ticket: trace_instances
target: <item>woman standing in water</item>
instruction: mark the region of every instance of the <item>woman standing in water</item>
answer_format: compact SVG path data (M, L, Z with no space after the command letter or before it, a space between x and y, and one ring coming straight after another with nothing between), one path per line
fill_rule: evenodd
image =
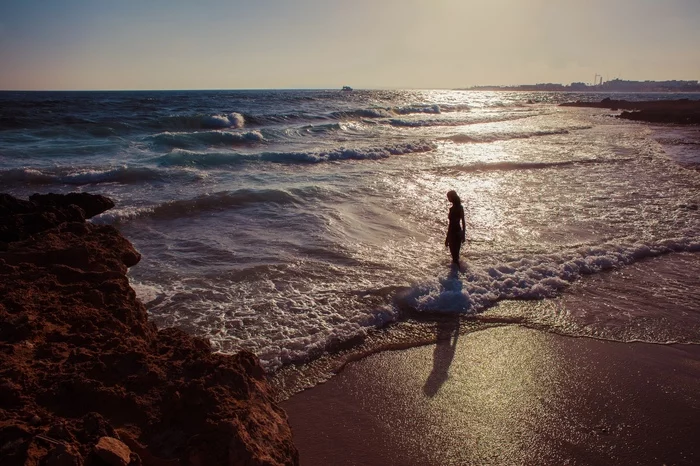
M449 224L444 246L449 247L453 262L453 264L459 264L459 256L461 244L465 242L465 232L466 226L463 207L460 199L456 192L454 190L447 192L447 198L452 204L448 216Z

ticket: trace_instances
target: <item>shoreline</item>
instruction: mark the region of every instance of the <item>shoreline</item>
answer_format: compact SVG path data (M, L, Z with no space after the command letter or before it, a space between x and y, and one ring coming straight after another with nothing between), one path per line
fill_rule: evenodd
M694 303L700 296L699 292L689 292L681 296L675 292L678 280L685 280L682 285L691 288L697 280L692 279L700 269L700 252L670 252L655 256L643 258L625 266L582 276L556 297L536 300L502 300L476 314L458 314L446 312L422 312L406 309L398 320L377 329L370 329L364 338L347 342L332 352L326 353L312 360L287 365L269 375L276 402L283 402L338 375L349 365L382 352L408 350L418 347L434 345L440 338L441 329L446 325L457 325L460 337L480 331L512 325L571 338L587 338L601 342L693 345L700 344L699 334L693 330L694 318L698 311ZM605 324L599 325L585 317L599 315L593 310L581 311L596 303L616 315L606 317ZM560 316L568 314L575 309L579 319L570 317L561 322ZM634 287L639 281L647 291L636 292ZM676 270L686 270L682 277L676 274Z
M695 464L700 458L700 448L695 440L700 432L700 345L627 343L566 336L514 325L506 325L456 336L448 325L436 344L404 350L381 352L351 363L339 375L314 388L295 395L280 404L287 411L302 465L331 464L397 464L405 465L478 464L574 464Z
M474 319L451 319L444 315L426 319L419 334L424 340L377 348L374 353L338 357L334 374L279 403L287 411L302 465L336 465L551 464L696 464L700 459L700 448L692 446L700 431L700 347L695 331L677 333L677 340L639 341L634 334L623 332L630 340L616 340L613 333L587 328L584 320L578 334L555 327L557 307L601 306L627 320L626 306L617 309L606 307L631 289L624 285L640 279L648 281L649 291L622 300L638 310L635 316L643 323L651 314L673 319L674 315L691 314L678 320L663 320L671 329L686 326L697 312L693 304L697 292L678 298L672 285L658 275L683 269L689 286L700 263L699 253L680 253L648 258L631 266L594 275L577 282L571 292L554 299L538 301L502 301ZM663 325L651 333L658 338L666 335ZM498 414L501 405L510 406L511 412ZM639 302L652 303L647 308L639 309ZM660 315L656 306L669 309ZM680 279L675 273L668 280ZM634 329L635 320L626 324Z

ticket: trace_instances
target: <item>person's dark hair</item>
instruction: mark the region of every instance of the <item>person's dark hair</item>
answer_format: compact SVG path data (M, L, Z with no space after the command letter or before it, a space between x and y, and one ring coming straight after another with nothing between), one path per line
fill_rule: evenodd
M456 192L457 191L452 190L447 193L447 197L450 202L457 205L461 204L461 201L459 197Z

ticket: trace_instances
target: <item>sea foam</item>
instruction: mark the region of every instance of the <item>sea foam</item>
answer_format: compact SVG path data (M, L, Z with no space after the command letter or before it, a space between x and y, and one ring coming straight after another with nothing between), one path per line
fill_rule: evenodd
M541 299L553 297L572 282L583 276L627 265L642 259L672 252L700 252L700 241L692 238L673 238L653 243L623 244L617 245L611 244L594 247L583 248L572 254L555 254L530 257L481 269L468 268L464 273L454 272L433 282L420 285L400 297L400 304L423 312L452 312L473 314L482 311L503 299Z

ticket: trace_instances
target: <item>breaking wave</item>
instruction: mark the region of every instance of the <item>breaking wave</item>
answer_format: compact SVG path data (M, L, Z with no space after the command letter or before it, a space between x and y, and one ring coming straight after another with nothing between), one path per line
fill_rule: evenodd
M333 112L328 115L332 118L339 119L387 118L395 117L399 115L422 114L440 114L446 112L464 112L471 108L467 105L459 105L455 104L451 105L440 105L434 104L432 105L415 105L391 107L375 107Z
M175 171L166 171L144 167L137 167L123 166L109 169L88 169L69 171L51 172L28 168L14 169L0 171L0 181L4 185L10 186L19 185L48 185L55 184L82 185L106 183L137 184L147 182L167 181L172 178L185 176L190 177L194 176L191 172Z
M373 160L385 158L395 155L428 152L435 149L435 145L428 142L417 142L378 147L350 148L341 148L325 151L295 152L267 152L250 154L223 152L208 152L204 153L182 150L176 150L168 154L157 157L152 160L162 166L190 166L214 168L219 166L236 165L253 162L265 162L295 164L306 164L347 160Z
M236 128L242 128L245 124L245 117L239 113L233 112L226 114L207 114L179 115L160 118L152 124L155 128L172 129L213 129Z
M2 184L7 186L23 184L34 185L50 184L54 183L57 177L47 174L35 169L25 168L19 168L15 169L12 169L0 171L0 181Z
M643 259L673 252L700 252L700 241L688 238L674 238L648 244L606 245L581 249L571 254L537 256L497 265L481 270L470 270L462 278L455 274L414 288L399 297L399 305L421 312L460 313L474 314L484 310L499 301L507 299L541 299L554 297L572 282L584 275L592 274L630 264Z
M157 205L144 207L117 208L106 212L95 218L96 223L107 223L111 224L122 223L138 218L147 217L161 219L173 219L198 215L205 212L220 211L244 207L256 204L270 203L279 204L300 204L305 197L322 195L320 188L314 186L287 190L275 189L242 189L234 191L225 191L199 196L189 199L168 201Z
M238 132L218 131L202 131L200 132L166 132L154 135L151 140L158 145L173 148L181 148L185 149L207 145L209 146L216 145L222 146L229 145L250 144L264 141L264 135L259 131Z
M418 119L402 119L394 118L387 120L390 125L396 127L407 127L411 128L443 126L460 126L484 123L492 123L518 120L527 118L537 115L533 113L525 114L508 115L504 116L500 115L474 115L467 118L440 118Z

